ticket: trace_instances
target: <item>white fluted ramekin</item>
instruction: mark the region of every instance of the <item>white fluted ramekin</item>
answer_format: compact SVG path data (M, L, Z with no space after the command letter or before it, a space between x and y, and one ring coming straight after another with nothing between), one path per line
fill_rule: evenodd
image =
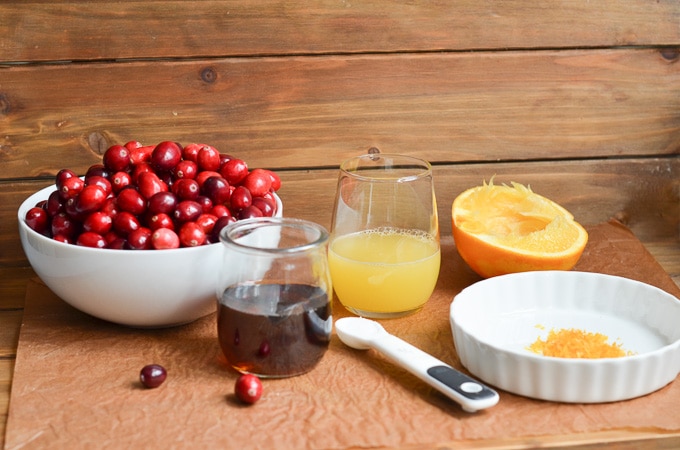
M625 278L601 274L570 271L542 271L511 274L487 279L471 285L456 295L450 309L450 320L456 349L462 364L474 375L497 388L523 396L552 401L576 403L613 402L642 396L658 390L674 380L680 371L680 301L671 294L650 285ZM545 339L550 329L572 328L604 334L634 355L615 358L586 359L545 357L526 349L539 337Z

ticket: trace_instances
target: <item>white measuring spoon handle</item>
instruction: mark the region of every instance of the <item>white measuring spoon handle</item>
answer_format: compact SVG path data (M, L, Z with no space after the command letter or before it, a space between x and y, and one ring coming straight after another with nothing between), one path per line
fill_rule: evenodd
M493 406L499 401L499 395L492 389L446 364L440 360L393 335L385 333L374 339L371 344L374 348L396 363L448 397L460 404L465 411L472 412Z

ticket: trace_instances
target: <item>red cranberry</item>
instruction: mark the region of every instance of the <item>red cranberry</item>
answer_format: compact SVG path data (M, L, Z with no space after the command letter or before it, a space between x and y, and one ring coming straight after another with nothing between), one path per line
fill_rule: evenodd
M109 241L107 239L108 245L107 243L107 248L111 249L120 250L124 250L128 249L127 240L121 237L117 237Z
M73 198L66 200L63 204L63 209L66 214L74 220L81 222L86 216L88 212L81 212L76 209L76 204L77 198Z
M252 204L252 196L250 192L246 187L242 186L237 186L231 195L230 199L230 203L233 211L238 211L247 207Z
M127 170L130 165L130 151L124 146L115 144L108 148L103 155L103 163L106 168L112 172L124 171Z
M250 374L243 374L238 377L235 384L235 394L238 399L247 404L253 404L261 398L263 391L263 386L260 380L257 376Z
M168 191L163 191L165 192L160 192L154 195L149 199L148 206L148 210L154 214L163 213L169 214L173 212L178 204L178 200L176 196L172 193Z
M208 197L203 195L199 195L195 200L200 206L201 204L202 212L205 213L209 213L212 209L214 205L212 200Z
M120 239L124 239L123 237L118 234L115 230L110 230L110 231L104 234L103 236L107 243L107 246L110 247L110 246L115 240Z
M97 175L93 175L85 178L85 185L96 185L102 188L107 196L113 192L111 184L109 180L103 177Z
M180 247L180 241L178 235L172 230L165 228L159 228L153 232L151 237L152 245L153 249L174 249Z
M127 147L130 152L130 161L132 165L144 162L149 162L151 158L151 155L155 146L142 146L135 148Z
M262 196L270 190L272 186L272 178L269 176L268 171L261 169L255 169L248 174L248 176L242 181L242 185L248 189L254 197Z
M185 222L181 227L178 234L180 241L181 245L185 247L195 247L203 245L206 241L206 234L202 228L195 222Z
M85 185L85 181L78 177L69 177L71 178L66 178L57 184L58 193L61 200L66 200L74 198L82 191Z
M53 240L64 243L69 244L73 244L73 242L71 238L63 235L55 235L54 237L53 235Z
M197 161L197 157L198 153L203 146L202 144L194 143L190 143L183 148L182 152L182 156L184 160L191 161L195 163Z
M194 179L197 175L199 171L197 164L193 161L187 160L181 160L177 165L173 171L175 178L180 179L186 178L190 179Z
M154 195L160 192L167 191L167 186L155 173L151 172L144 172L139 174L137 181L138 189L140 193L145 199L149 199Z
M229 217L232 215L230 210L229 209L226 205L218 204L220 205L214 205L212 209L211 208L210 213L218 218L225 217Z
M136 216L129 212L125 211L122 211L117 214L113 220L113 228L122 236L126 236L133 231L140 228L141 225L139 221Z
M263 217L263 213L260 209L255 206L251 205L239 211L238 215L238 219L241 220L253 218Z
M208 145L204 145L197 153L197 158L196 162L200 170L206 171L215 171L219 170L221 161L219 152L215 148Z
M151 155L151 162L153 166L162 171L172 171L182 158L182 150L177 143L169 141L165 141L158 144L154 149Z
M95 233L91 231L85 231L78 236L76 242L77 245L96 248L105 248L107 245L107 243L103 237L99 234Z
M165 368L160 365L156 364L151 364L143 367L140 372L140 383L147 388L157 388L166 380L167 376L167 372Z
M186 200L179 202L174 212L174 219L180 222L185 222L194 221L203 211L202 206L198 203L194 201L190 200Z
M274 172L270 170L265 170L265 171L269 176L271 180L271 190L276 191L280 189L282 183L280 177Z
M147 221L147 225L152 231L161 228L166 228L174 230L174 223L172 219L168 214L162 213L157 213L159 214L154 214L149 217Z
M104 190L99 186L95 184L85 186L76 199L75 206L76 211L82 214L93 212L99 209L104 203L107 197L107 195Z
M33 207L26 213L25 220L27 225L32 229L37 232L41 234L45 234L49 233L50 223L49 215L45 209L38 207Z
M249 172L246 162L240 159L231 159L223 165L220 171L221 175L232 185L236 185L240 183L247 176Z
M99 211L107 214L113 218L118 214L119 210L117 203L116 197L110 196L105 201Z
M120 192L122 189L132 184L132 176L127 172L121 171L115 173L111 176L111 180L110 180L113 192L116 193Z
M117 200L117 205L120 210L129 212L135 215L143 214L147 208L147 202L140 192L133 188L127 188L118 193Z
M99 234L103 236L110 231L112 227L113 221L112 217L108 214L101 211L97 211L92 213L86 217L83 223L83 229L86 231L90 231Z
M153 172L153 169L149 163L145 162L141 162L134 165L131 171L130 170L130 175L134 183L138 183L140 177L142 173Z
M219 242L220 238L219 237L221 230L231 223L236 222L236 218L232 216L227 216L223 217L220 217L215 224L212 231L210 238L210 242Z
M226 179L220 176L213 176L205 180L202 188L202 192L211 199L214 204L222 204L226 202L230 199L231 193L230 186Z
M110 171L102 164L95 164L91 166L90 166L87 171L85 175L85 179L91 176L101 176L107 179L110 175Z
M147 250L152 248L151 239L152 232L149 228L143 227L138 228L140 229L135 230L128 234L127 239L128 248L135 250Z
M63 206L62 202L60 198L59 191L53 191L48 198L45 208L49 216L52 217L59 213L63 211Z
M184 200L195 200L199 196L200 192L200 188L198 183L196 180L188 178L181 178L176 181L173 186L173 193L175 193L179 199Z
M75 177L77 178L77 174L73 171L69 169L61 169L57 174L55 178L56 178L56 185L58 189L66 179L70 178Z
M258 355L262 357L266 357L270 354L271 350L269 343L267 340L263 340L260 345L260 346L258 350Z
M126 142L124 145L127 149L131 151L132 150L137 149L143 146L144 145L140 142L135 140L133 140Z
M203 213L196 219L195 223L203 230L206 235L210 235L218 219L216 216L207 213Z
M232 155L228 154L220 153L220 170L226 163L234 158Z
M263 197L257 197L252 199L252 206L258 208L262 212L263 216L267 217L271 217L274 215L275 209L273 205Z
M195 179L199 183L199 187L203 188L204 181L211 177L216 176L220 177L221 176L219 172L213 171L202 171L197 174L197 175Z

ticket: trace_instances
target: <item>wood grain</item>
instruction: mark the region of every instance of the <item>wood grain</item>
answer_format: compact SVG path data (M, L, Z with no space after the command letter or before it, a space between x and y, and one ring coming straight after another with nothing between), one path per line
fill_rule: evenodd
M672 157L654 158L570 160L557 163L547 161L493 163L439 164L434 167L435 184L441 233L449 235L451 231L450 208L456 196L466 189L493 179L497 183L519 182L531 186L533 190L558 202L570 210L582 224L593 224L616 218L631 228L643 242L676 239L680 222L680 181L676 175L680 170L680 160ZM280 172L283 186L280 195L284 203L284 214L316 221L326 226L330 226L338 168L309 170L288 170ZM45 180L14 183L13 189L0 191L0 225L10 225L0 232L0 263L13 266L25 264L16 229L16 210L21 202L33 192L49 184Z
M109 145L135 139L150 145L168 139L184 142L209 142L225 152L237 154L256 167L295 168L334 165L375 145L383 151L416 154L434 162L496 161L677 154L680 144L680 65L666 59L658 49L620 49L616 50L532 51L480 53L332 56L313 58L272 58L22 66L0 69L0 118L7 131L0 136L0 179L41 176L68 167L81 172L97 161Z
M1 2L0 61L56 61L196 57L287 54L310 54L462 50L669 45L676 45L680 39L680 5L672 0L655 1L633 0L622 2L616 0L539 2L482 0L389 2L385 1L360 2L352 1L285 2L277 0L251 2L235 1L50 1L14 1Z

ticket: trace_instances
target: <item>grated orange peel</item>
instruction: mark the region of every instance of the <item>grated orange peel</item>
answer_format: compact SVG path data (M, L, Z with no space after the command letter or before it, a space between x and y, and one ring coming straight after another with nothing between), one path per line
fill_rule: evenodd
M533 192L530 187L513 182L509 185L494 185L492 181L466 190L455 199L452 206L452 231L457 250L462 258L476 273L485 278L511 273L538 270L571 270L581 257L588 240L587 232L564 207L547 198Z

